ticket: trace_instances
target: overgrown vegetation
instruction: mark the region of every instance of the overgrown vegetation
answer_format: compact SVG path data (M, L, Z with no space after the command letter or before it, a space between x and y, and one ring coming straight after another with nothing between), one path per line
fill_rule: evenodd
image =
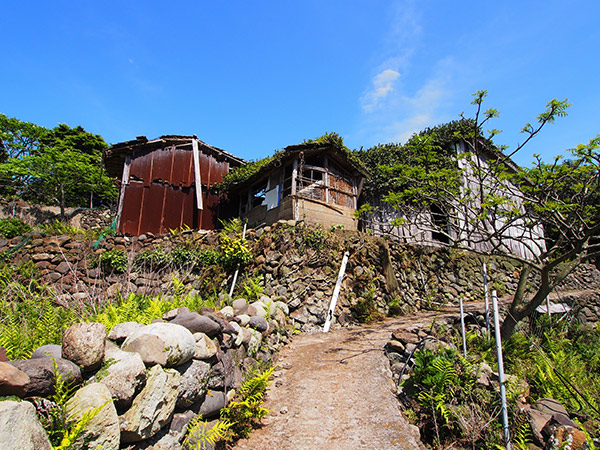
M15 237L23 235L32 231L31 226L26 223L21 219L17 218L5 218L0 220L0 237L11 239Z
M499 394L496 381L485 368L486 364L496 368L495 350L488 338L471 331L468 335L469 356L465 358L454 348L440 347L437 351L425 350L415 352L415 365L410 377L403 384L405 402L410 408L407 415L420 426L422 438L436 449L454 448L499 449L503 443ZM598 327L574 325L550 329L542 325L538 334L534 335L524 330L514 334L504 345L505 370L509 375L507 385L510 431L515 443L523 448L532 441L531 429L517 402L526 401L532 403L541 398L552 398L562 403L571 412L576 414L581 423L588 422L588 427L599 431L600 384L596 376L600 367L600 331ZM477 380L482 376L491 382L490 386Z

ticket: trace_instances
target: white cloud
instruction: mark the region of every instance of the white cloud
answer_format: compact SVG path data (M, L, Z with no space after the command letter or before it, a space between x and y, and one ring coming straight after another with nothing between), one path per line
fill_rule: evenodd
M400 74L398 71L391 69L385 69L374 77L372 81L372 85L362 96L361 101L363 110L369 112L373 111L384 101L386 97L393 92L395 86L395 81L399 78Z
M448 108L454 95L452 86L456 73L459 69L450 57L436 63L430 75L412 89L392 85L388 90L384 89L389 85L381 82L380 91L374 88L369 94L380 101L363 104L363 114L361 132L362 138L371 144L387 142L404 142L414 134L429 126L435 125L450 119ZM375 96L377 92L383 93L380 97ZM399 75L393 78L392 82L398 79Z

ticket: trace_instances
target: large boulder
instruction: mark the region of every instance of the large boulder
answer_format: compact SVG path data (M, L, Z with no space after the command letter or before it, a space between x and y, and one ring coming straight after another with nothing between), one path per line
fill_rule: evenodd
M80 421L87 415L92 415L91 419L84 426L81 434L69 448L75 450L81 450L95 448L100 448L104 450L118 450L120 441L120 434L119 419L109 390L103 383L92 383L78 390L66 404L67 414L67 420Z
M176 407L181 409L188 408L202 397L206 393L207 383L211 370L211 365L203 361L193 360L176 368L181 375Z
M132 443L147 439L153 436L170 421L174 411L179 388L180 375L176 370L163 368L157 365L151 368L148 373L148 377L145 387L135 398L131 408L120 417L121 427L121 439L123 443Z
M208 316L199 314L194 312L178 314L170 323L177 324L187 328L190 332L195 333L201 332L211 337L213 337L217 335L221 329L220 324Z
M105 353L106 367L97 373L96 377L98 381L107 386L115 402L115 406L120 410L128 408L131 404L135 395L144 386L147 377L145 364L140 355L136 353L123 351L117 348L112 348Z
M103 324L97 323L77 323L68 328L65 332L62 344L62 352L63 358L70 360L80 366L83 372L87 372L95 370L100 367L104 354L106 336L107 338L106 328Z
M51 450L51 445L47 435L37 417L35 407L29 402L2 401L0 404L0 442L3 450Z
M30 382L29 376L24 372L18 369L12 365L5 362L0 362L0 396L8 396L13 395L23 397L26 395L26 390Z
M156 336L162 343L162 352L165 357L165 366L170 367L180 365L192 359L195 353L196 342L191 332L183 326L173 323L165 323L157 322L143 327L133 332L124 342L122 349L126 351L136 351L141 352L143 347L136 344L136 339L148 340L143 336Z
M135 353L139 354L145 365L149 366L158 365L165 367L167 363L167 355L165 349L165 343L162 339L155 335L147 334L143 334L131 340L123 345L123 350L127 352Z
M63 380L69 384L80 384L82 379L79 367L71 361L63 359L53 359L48 357L34 359L10 361L10 364L28 375L30 379L26 389L27 396L37 396L46 397L54 393L55 377L55 363L57 373Z

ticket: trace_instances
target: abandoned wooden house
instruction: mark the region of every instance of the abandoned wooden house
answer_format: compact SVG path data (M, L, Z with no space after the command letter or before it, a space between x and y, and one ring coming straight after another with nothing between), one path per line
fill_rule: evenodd
M354 215L366 173L364 169L354 162L346 152L329 143L318 143L314 142L288 146L272 158L250 177L233 185L228 192L229 198L236 203L240 217L248 220L250 226L273 223L279 220L298 220L328 228L332 226L341 226L349 230L356 230L357 220Z
M149 140L143 136L131 141L115 144L104 153L104 161L108 173L121 181L121 187L117 214L118 232L125 234L138 235L148 232L159 234L184 227L195 229L213 229L218 226L218 218L223 212L223 195L215 192L212 186L223 180L223 176L233 167L241 166L245 161L215 147L211 146L192 136L165 135L153 140Z
M499 154L496 150L482 146L475 151L464 141L455 142L454 154L461 178L461 197L445 208L435 204L425 207L410 205L403 207L394 207L380 198L364 199L375 208L363 218L363 227L376 235L396 237L407 243L431 245L436 246L457 244L462 247L486 253L508 253L529 260L533 259L545 251L545 238L543 225L523 207L523 195L519 187L500 179L493 177L488 169L490 163L498 158ZM512 211L508 214L502 211L503 206L498 206L498 214L487 214L484 219L477 213L480 212L478 195L468 194L481 192L496 194L511 200L506 207ZM504 163L508 166L508 170L517 171L517 166L509 159L503 156Z

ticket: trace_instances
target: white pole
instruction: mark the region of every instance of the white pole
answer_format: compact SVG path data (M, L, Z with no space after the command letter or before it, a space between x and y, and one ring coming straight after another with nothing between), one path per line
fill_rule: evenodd
M194 137L192 140L192 152L194 168L194 175L195 185L197 204L197 209L202 210L203 208L201 177L200 159L199 152L198 139Z
M550 327L552 327L551 313L550 308L550 302L549 295L546 296L546 297L547 315Z
M461 329L462 334L463 354L465 358L467 356L466 339L465 323L464 318L463 299L461 295L459 298L460 311Z
M240 264L238 263L232 282L232 284L229 293L229 297L232 297L235 286L240 268ZM247 221L245 221L242 235L242 239L245 239L245 237L247 226Z
M346 251L344 255L338 276L335 288L331 299L327 316L323 331L325 333L329 331L331 324L333 320L333 316L340 290L349 256L349 251Z
M497 349L498 369L500 388L501 399L504 436L507 450L511 450L510 435L509 431L507 405L505 383L505 377L503 365L502 346L501 342L498 307L497 294L495 290L492 290L492 302L494 313L494 318L495 336Z
M488 285L487 270L487 266L485 262L483 264L483 274L484 288L485 310L485 319L488 339L489 341L490 335L490 325L489 302Z

